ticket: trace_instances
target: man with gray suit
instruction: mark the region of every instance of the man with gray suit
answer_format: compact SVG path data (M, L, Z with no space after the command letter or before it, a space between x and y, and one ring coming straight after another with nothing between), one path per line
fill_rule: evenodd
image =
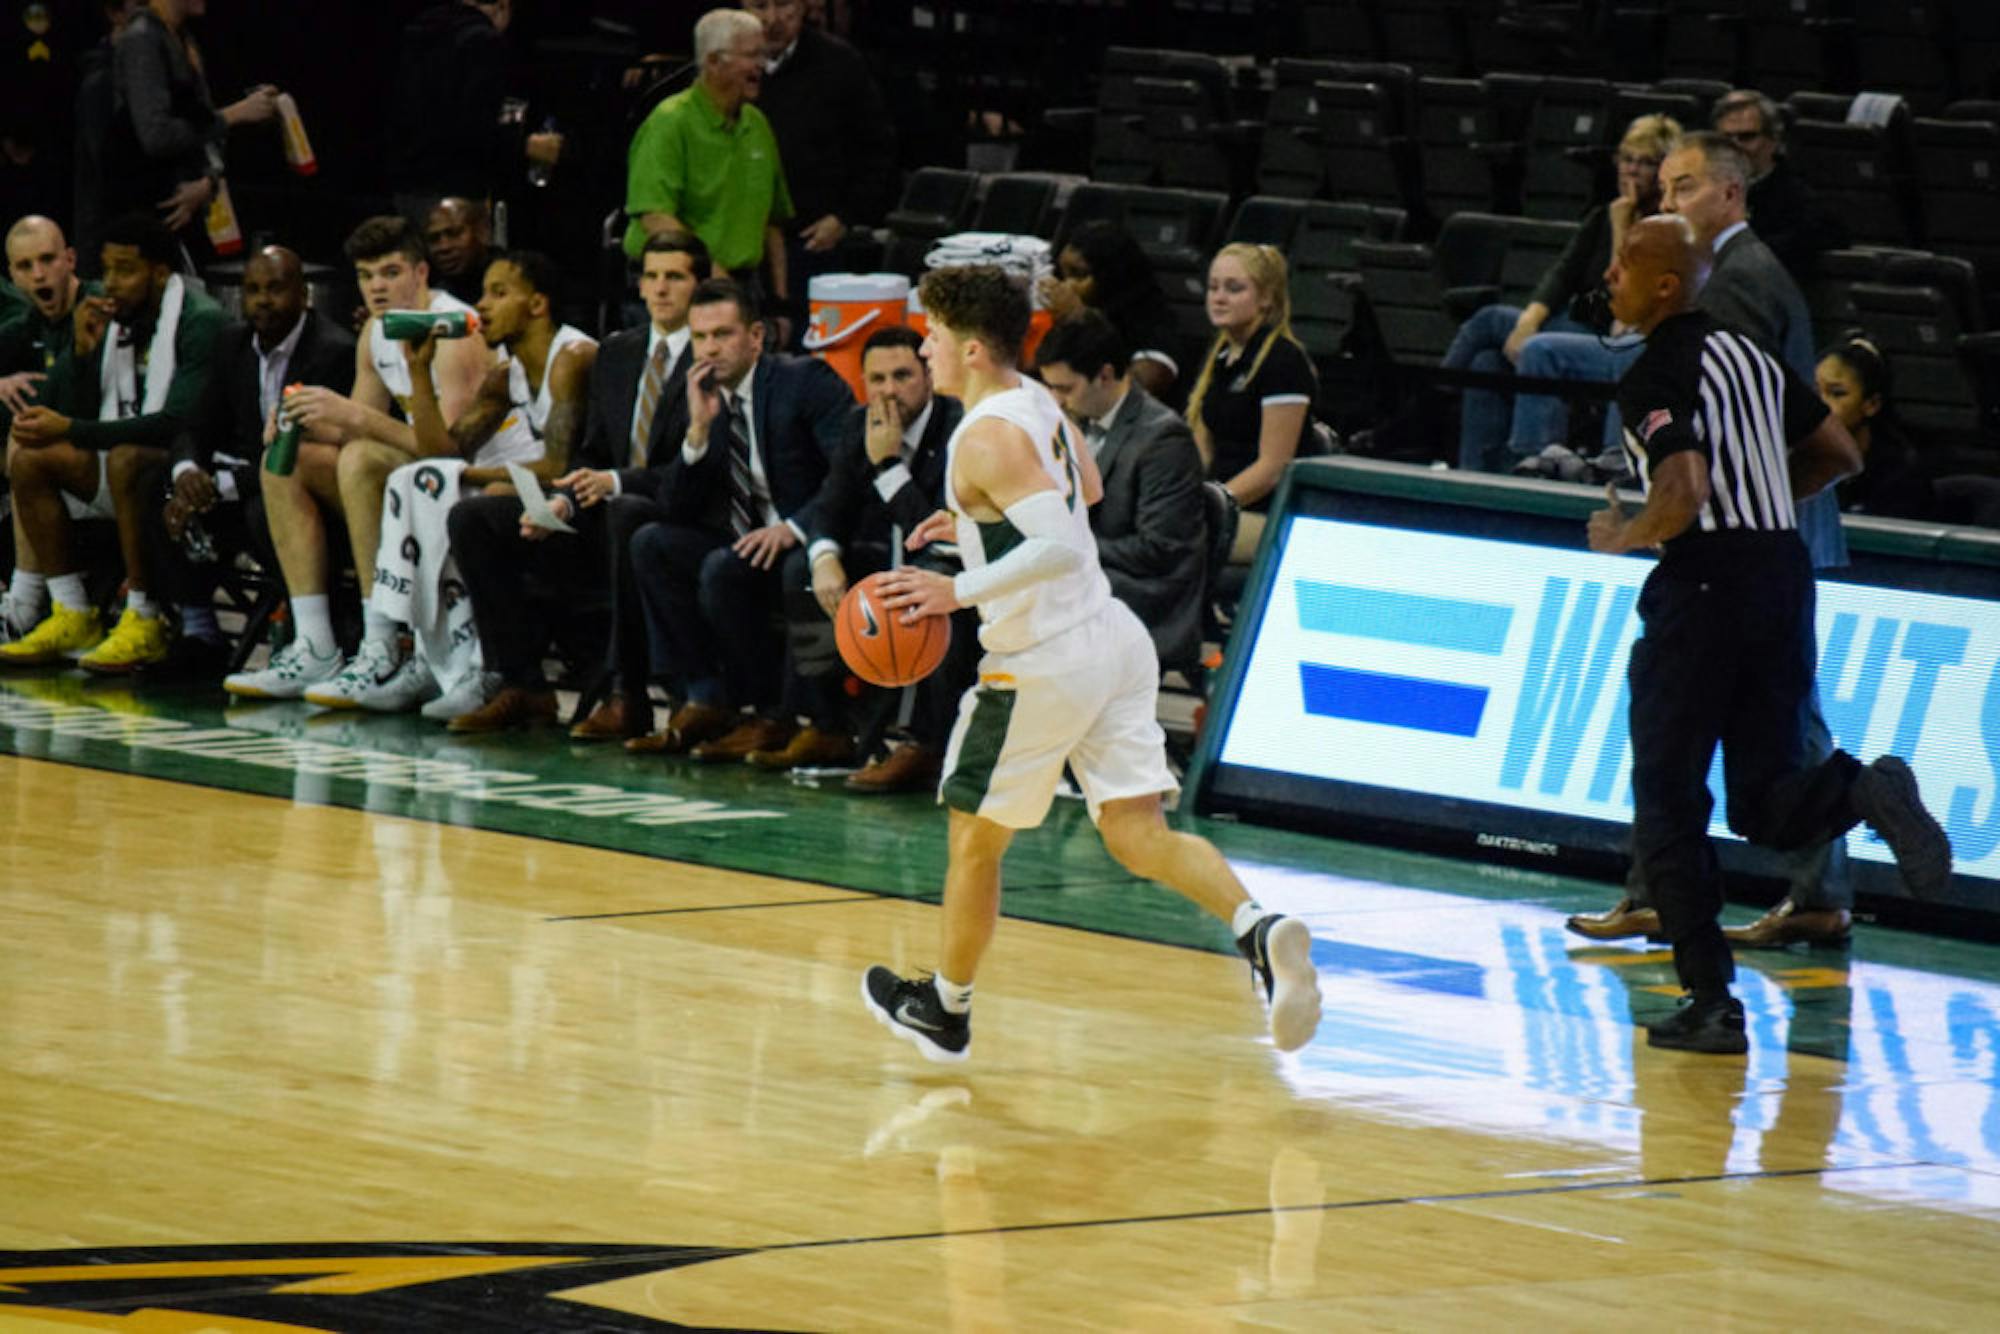
M1101 564L1116 596L1129 605L1151 632L1163 670L1194 666L1200 656L1204 537L1201 459L1186 422L1147 393L1127 373L1131 353L1115 326L1097 311L1085 310L1053 326L1037 349L1037 367L1041 377L1070 417L1082 428L1103 480L1104 496L1090 513Z
M1759 341L1805 384L1813 383L1814 357L1810 316L1803 295L1778 258L1750 228L1746 202L1751 170L1748 158L1729 135L1702 131L1685 137L1661 164L1662 210L1684 216L1713 254L1713 268L1695 306ZM1755 948L1781 947L1796 943L1840 947L1850 938L1853 889L1843 841L1837 840L1782 855L1782 873L1789 883L1786 899L1754 924L1724 931L1734 945ZM1830 487L1797 506L1797 527L1816 568L1844 566L1848 558L1835 489ZM1628 879L1626 896L1608 913L1570 917L1570 930L1596 940L1659 934L1659 921L1643 883ZM1806 723L1807 763L1817 763L1833 752L1833 742L1814 690Z
M522 658L538 661L549 631L525 612L531 605L529 584L576 590L610 589L611 630L604 661L611 685L592 713L573 724L570 735L581 740L617 740L651 732L647 634L629 554L631 537L639 528L664 516L664 500L676 477L687 420L685 378L692 361L687 319L694 288L711 273L706 248L692 234L668 230L649 236L641 255L640 294L649 316L647 326L613 333L602 342L593 370L585 427L572 470L557 479L551 506L578 529L574 535L554 533L525 524L521 502L512 495L467 497L454 507L449 523L491 666Z

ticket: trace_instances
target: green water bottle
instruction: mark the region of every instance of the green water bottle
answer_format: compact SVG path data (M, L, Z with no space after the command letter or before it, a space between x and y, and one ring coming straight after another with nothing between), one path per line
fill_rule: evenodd
M277 476L288 476L294 471L302 430L302 426L288 416L283 403L304 386L296 382L284 388L277 414L278 428L271 442L265 449L263 463L266 471Z
M434 333L441 338L453 339L465 337L478 331L479 323L476 312L469 310L430 311L414 310L389 310L380 315L380 328L385 337L399 341L419 341Z

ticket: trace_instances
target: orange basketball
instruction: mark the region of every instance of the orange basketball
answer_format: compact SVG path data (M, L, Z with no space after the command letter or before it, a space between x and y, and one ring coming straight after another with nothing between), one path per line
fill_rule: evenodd
M925 616L911 623L883 606L879 583L886 576L880 573L868 576L850 588L841 601L834 619L838 651L849 668L860 678L879 687L898 687L912 684L933 672L944 659L952 636L949 616Z

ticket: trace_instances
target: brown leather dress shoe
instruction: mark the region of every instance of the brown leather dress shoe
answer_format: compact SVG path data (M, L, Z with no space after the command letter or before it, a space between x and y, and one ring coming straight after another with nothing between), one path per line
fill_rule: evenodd
M752 750L744 757L747 763L760 769L777 772L799 767L832 766L851 764L855 757L855 747L851 737L840 733L807 726L798 730L781 750Z
M1724 934L1731 944L1748 948L1776 949L1799 942L1812 946L1841 948L1849 945L1851 937L1851 913L1843 909L1801 909L1789 897L1750 925L1725 929Z
M1656 941L1660 938L1661 927L1657 910L1637 907L1630 898L1622 898L1612 909L1602 914L1569 916L1565 925L1570 931L1594 940L1615 940L1643 936Z
M652 713L650 702L640 698L628 698L622 695L614 695L599 703L588 715L571 726L568 734L571 739L590 742L632 739L646 735L651 729Z
M882 795L918 791L935 792L941 775L942 755L935 749L912 742L902 745L883 758L873 762L845 779L844 785L847 790L864 795Z
M457 734L493 733L530 725L537 722L554 722L556 715L556 699L552 690L533 691L514 686L505 686L480 708L453 718L447 724L447 731Z
M698 703L688 703L675 710L666 726L658 731L632 737L624 742L624 750L636 754L681 754L693 746L723 735L737 724L738 715L722 708Z
M742 762L752 751L778 751L789 743L797 729L793 722L759 718L747 718L729 731L718 737L693 746L687 753L691 759L699 763L727 763Z

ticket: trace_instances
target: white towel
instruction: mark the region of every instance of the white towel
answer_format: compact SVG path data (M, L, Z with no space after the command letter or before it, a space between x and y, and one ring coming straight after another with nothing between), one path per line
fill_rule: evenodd
M925 257L926 267L936 269L975 264L992 264L1028 279L1033 290L1039 287L1041 279L1053 274L1053 261L1049 242L1036 236L986 232L963 232L939 238Z
M170 275L163 293L158 316L150 342L142 398L137 380L135 349L130 340L133 332L115 320L108 326L102 343L100 367L101 392L99 420L120 420L163 410L176 368L175 343L186 287L181 275Z
M465 460L426 459L399 467L387 477L374 585L369 598L372 609L411 626L417 650L421 654L444 693L481 670L483 662L471 601L450 547L446 518L458 499Z

